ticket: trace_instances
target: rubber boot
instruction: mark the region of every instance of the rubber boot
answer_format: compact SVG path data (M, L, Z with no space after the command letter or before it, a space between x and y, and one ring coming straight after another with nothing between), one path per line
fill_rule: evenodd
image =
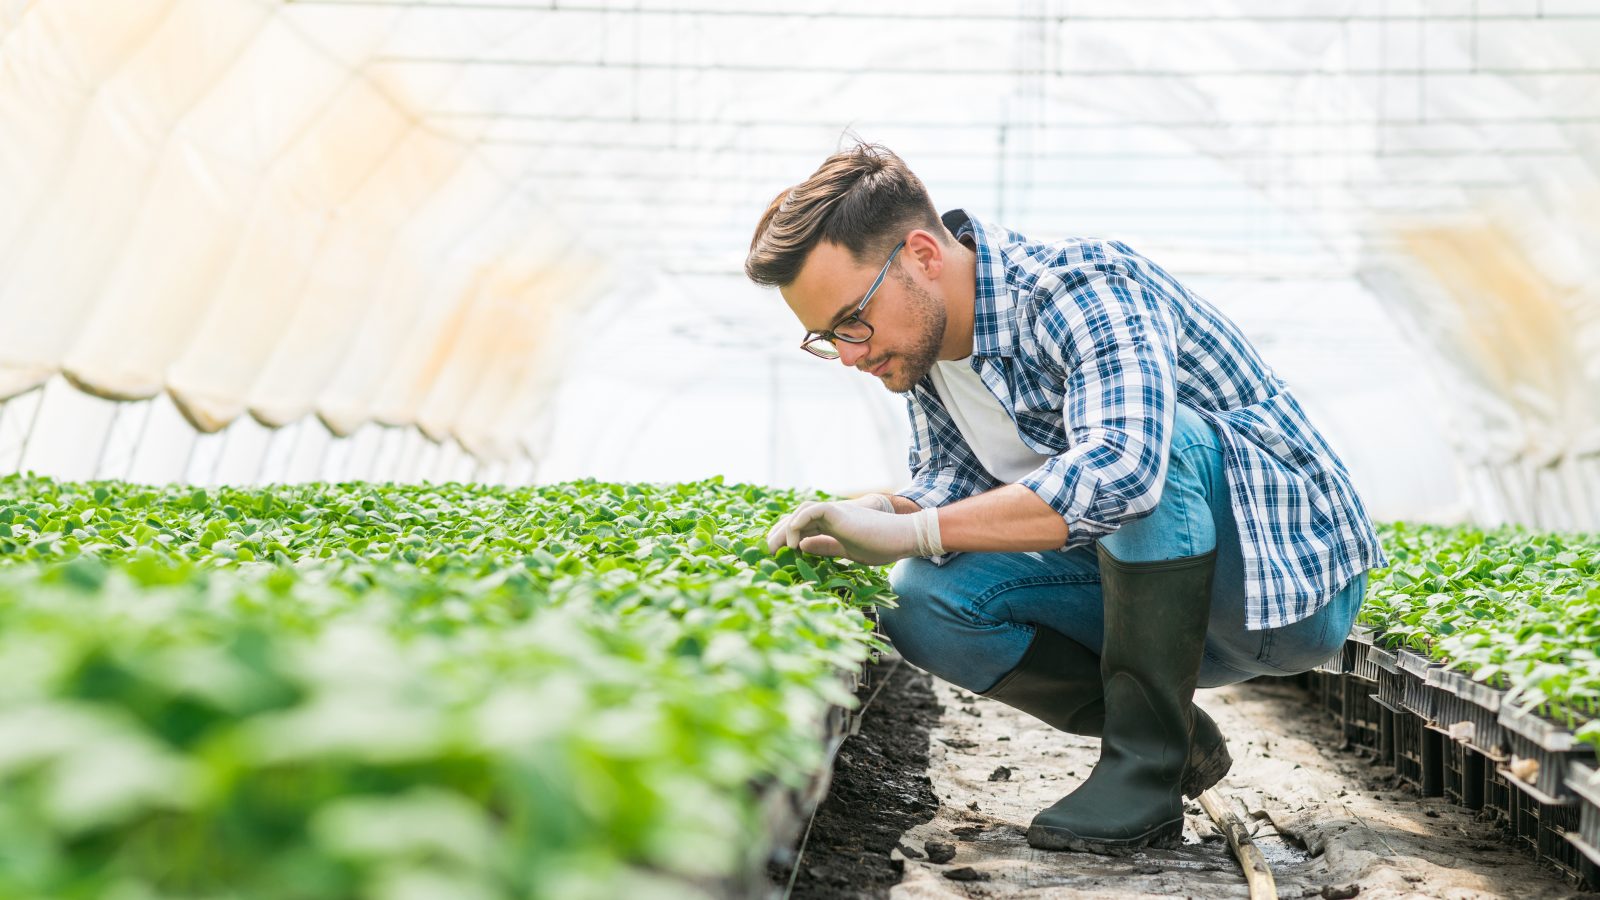
M1123 854L1144 846L1175 847L1181 844L1183 813L1180 786L1193 727L1192 700L1198 677L1209 613L1216 552L1156 562L1121 562L1099 547L1100 574L1105 606L1105 641L1100 661L1106 714L1099 763L1080 787L1034 818L1026 838L1036 848Z
M1018 665L983 695L1030 714L1061 731L1100 738L1105 719L1100 657L1086 646L1046 626L1035 625L1036 634ZM1193 714L1194 727L1182 782L1182 794L1192 799L1221 780L1229 770L1232 760L1224 737L1210 716L1196 705Z

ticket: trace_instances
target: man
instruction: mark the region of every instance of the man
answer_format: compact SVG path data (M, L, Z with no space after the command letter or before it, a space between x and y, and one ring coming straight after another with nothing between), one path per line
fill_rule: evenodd
M1232 761L1216 723L1192 702L1195 688L1308 670L1342 646L1363 599L1367 569L1387 563L1346 470L1290 393L1231 321L1152 262L1120 242L1077 239L1038 243L958 210L939 217L917 176L886 148L865 144L829 157L809 179L776 197L756 228L745 269L752 281L777 288L806 331L803 349L863 371L907 397L913 430L910 486L893 496L876 494L841 503L805 503L774 525L768 544L879 565L900 561L890 575L900 605L882 611L882 630L907 660L947 680L1019 708L1062 730L1102 737L1100 761L1080 787L1034 818L1027 836L1033 847L1114 853L1181 843L1182 796L1194 797L1225 775Z

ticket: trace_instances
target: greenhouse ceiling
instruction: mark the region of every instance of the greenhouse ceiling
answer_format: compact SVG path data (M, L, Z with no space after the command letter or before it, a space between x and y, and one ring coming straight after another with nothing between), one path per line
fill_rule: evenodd
M21 395L58 372L83 391L124 401L168 394L196 430L219 431L246 414L272 429L315 415L337 436L371 423L413 425L486 461L536 453L527 424L545 408L583 317L673 284L745 292L736 276L759 211L832 151L858 138L887 144L912 164L942 207L966 206L1032 236L1090 234L1122 237L1190 279L1292 285L1355 283L1376 296L1391 327L1438 373L1456 452L1514 506L1530 497L1600 490L1598 246L1600 242L1600 4L1591 0L1133 3L1107 10L1056 0L1010 3L735 3L269 0L12 0L0 12L0 308L13 325L0 335L0 398ZM769 303L731 303L705 299L714 328L684 330L690 341L721 329L791 342Z

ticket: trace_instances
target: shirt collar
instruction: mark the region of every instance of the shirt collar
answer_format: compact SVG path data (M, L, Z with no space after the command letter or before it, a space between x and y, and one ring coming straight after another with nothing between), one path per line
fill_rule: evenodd
M959 208L943 214L942 221L959 238L971 235L976 252L973 336L973 355L1011 357L1016 353L1014 321L1016 311L1014 299L1006 279L1006 261L1002 239L1011 233L985 224Z

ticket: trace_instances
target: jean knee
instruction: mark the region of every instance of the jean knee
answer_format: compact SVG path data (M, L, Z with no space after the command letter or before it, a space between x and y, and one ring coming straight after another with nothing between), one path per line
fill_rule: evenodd
M1187 406L1179 404L1175 412L1170 445L1176 449L1187 449L1199 446L1211 449L1220 453L1221 449L1220 439L1214 426L1198 412Z
M934 576L937 572L937 566L922 558L912 557L900 560L890 568L887 579L891 590L898 598L898 607L894 609L880 608L880 613L897 613L912 605L926 602L927 598L932 594L934 586Z
M930 614L930 609L935 603L936 592L932 575L938 571L935 565L920 557L900 560L889 572L889 586L898 598L896 607L878 606L879 627L900 655L919 668L927 668L923 663L932 655L929 631L935 617Z
M881 630L904 660L945 680L976 692L986 690L1015 665L1025 652L1034 632L1031 626L1015 622L983 619L969 606L970 586L948 571L917 557L900 562L890 573L890 586L900 598L896 609L880 608L879 622Z

